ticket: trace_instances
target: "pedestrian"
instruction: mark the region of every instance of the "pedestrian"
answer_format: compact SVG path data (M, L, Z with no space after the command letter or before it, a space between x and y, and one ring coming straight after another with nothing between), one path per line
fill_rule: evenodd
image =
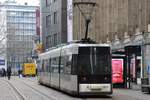
M18 73L19 79L20 77L20 70L19 68Z
M19 78L23 77L22 76L22 69L21 71L19 68L18 73Z
M2 77L4 77L4 68L2 68Z
M6 73L5 68L1 69L3 70L3 77L6 77Z
M10 66L7 68L7 72L8 80L10 80L12 71L11 72L11 67Z
M3 76L3 71L4 70L0 69L0 76Z
M36 67L36 74L38 77L38 69Z

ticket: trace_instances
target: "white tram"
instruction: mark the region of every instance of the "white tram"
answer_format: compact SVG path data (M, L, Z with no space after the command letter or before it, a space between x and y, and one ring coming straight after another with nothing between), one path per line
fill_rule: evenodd
M111 55L110 48L108 45L104 44L90 44L72 43L74 44L70 44L56 48L54 48L44 53L39 55L41 62L41 68L39 72L40 74L39 83L49 86L68 93L70 94L83 96L81 95L95 95L112 94L112 80L111 59Z

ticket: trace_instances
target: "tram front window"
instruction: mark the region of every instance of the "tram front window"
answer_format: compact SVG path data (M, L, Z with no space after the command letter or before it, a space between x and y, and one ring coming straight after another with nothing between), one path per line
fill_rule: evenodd
M82 48L83 47L79 48L79 52L78 67L78 71L80 75L93 75L106 74L110 74L111 72L111 65L110 52L110 48L106 47L84 47Z

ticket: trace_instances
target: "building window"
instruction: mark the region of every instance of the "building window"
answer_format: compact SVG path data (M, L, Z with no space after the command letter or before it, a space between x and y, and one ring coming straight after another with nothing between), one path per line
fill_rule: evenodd
M46 6L50 6L52 2L52 0L46 0Z
M51 45L51 36L47 36L46 39L46 48L49 48Z
M57 12L54 12L54 24L57 24Z
M54 46L54 38L55 37L51 36L51 46Z
M46 27L49 27L51 24L51 15L47 15L49 16L46 16Z
M54 34L54 45L57 45L57 34Z

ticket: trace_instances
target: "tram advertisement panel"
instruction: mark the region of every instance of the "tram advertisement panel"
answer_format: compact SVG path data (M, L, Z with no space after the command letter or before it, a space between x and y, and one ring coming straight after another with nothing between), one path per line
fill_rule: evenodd
M112 59L112 73L113 71L112 78L112 82L115 83L123 83L123 59Z

